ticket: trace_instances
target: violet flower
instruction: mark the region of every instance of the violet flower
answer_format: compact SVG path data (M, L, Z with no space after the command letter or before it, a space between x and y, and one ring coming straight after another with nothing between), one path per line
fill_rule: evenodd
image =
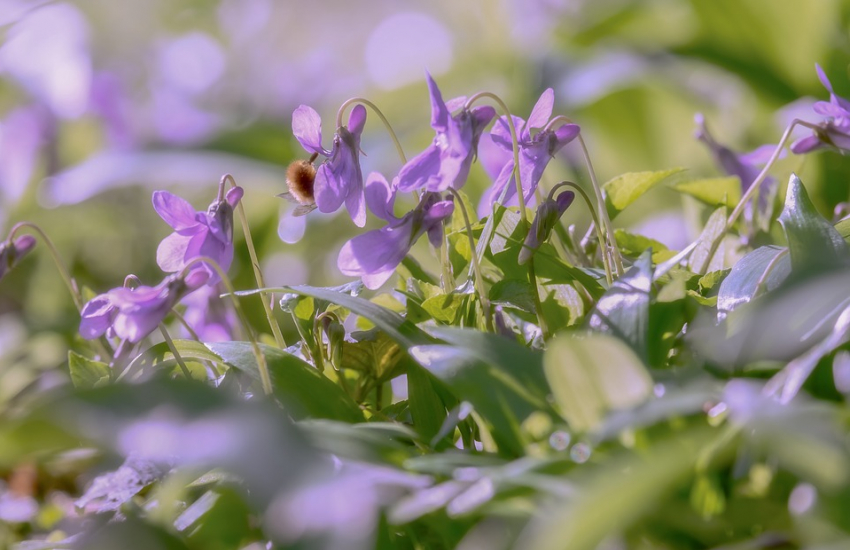
M293 134L305 150L313 154L324 156L326 159L316 171L313 187L313 197L318 210L325 213L335 212L344 203L355 224L359 227L364 227L366 220L366 207L364 197L363 178L359 161L361 135L366 122L366 108L358 104L352 109L347 126L340 126L335 133L331 152L322 147L321 118L315 110L305 105L300 105L293 113L292 126Z
M398 188L402 191L407 192L422 188L432 192L442 192L451 187L459 190L466 181L484 128L495 116L495 110L489 106L482 106L469 109L463 108L455 115L450 114L453 106L464 103L467 98L458 98L447 103L443 101L440 91L430 74L426 73L432 109L431 126L437 133L431 145L418 155L406 163L400 172Z
M542 94L532 110L528 122L517 116L512 117L517 135L519 151L519 173L526 203L530 200L539 182L546 167L556 152L578 136L581 128L575 124L564 124L554 129L545 129L550 122L554 103L554 91L550 87ZM485 215L490 212L493 203L499 200L505 191L503 205L517 204L516 185L513 176L514 165L513 146L509 125L506 116L501 116L495 123L491 131L482 137L479 150L483 167L494 180L494 185L483 195L478 214ZM532 135L533 129L542 130Z
M172 227L175 231L161 242L157 251L157 263L164 272L176 272L182 270L184 266L194 258L201 256L215 260L224 271L229 270L233 257L233 210L243 196L243 188L234 186L226 194L223 200L215 200L205 212L198 212L184 199L165 191L155 191L152 199L154 208L161 218ZM220 278L214 269L200 262L192 270L203 270L210 274L208 284L214 285Z
M0 242L0 279L16 265L27 254L36 246L36 239L31 235L22 235L11 241Z
M392 213L394 193L384 177L378 173L371 173L367 181L366 196L369 207L376 215L389 222L384 228L367 232L350 240L342 247L338 259L338 267L343 274L351 276L359 276L367 288L377 289L387 281L421 235L427 233L430 241L436 247L440 246L443 238L442 221L452 215L455 206L451 200L444 200L438 193L425 192L421 195L419 203L412 211L399 218Z
M538 208L529 231L518 256L518 264L523 265L532 257L534 253L548 238L558 221L574 200L576 194L572 191L564 191L559 194L556 199L547 198Z
M795 141L791 146L791 150L796 154L802 154L825 148L832 148L844 152L850 151L850 101L836 95L829 80L821 67L815 64L819 79L830 94L830 102L820 101L815 103L812 110L825 117L813 135Z
M81 312L80 335L86 339L95 339L105 334L118 337L132 343L138 343L152 332L164 319L183 296L205 284L209 277L208 272L192 270L185 278L174 275L167 276L157 287L141 286L134 289L123 287L116 288L95 297L85 304Z
M738 153L718 143L712 136L707 129L703 115L698 113L695 117L695 121L698 127L694 136L708 146L718 166L729 176L737 176L740 180L743 194L747 191L762 170L757 166L766 164L777 145L763 145L749 153L743 154ZM763 181L766 187L775 184L775 179L769 176Z
M222 291L219 285L205 285L196 291L189 294L182 302L186 307L183 316L185 320L197 335L202 342L217 342L233 340L237 321L235 313L220 296Z

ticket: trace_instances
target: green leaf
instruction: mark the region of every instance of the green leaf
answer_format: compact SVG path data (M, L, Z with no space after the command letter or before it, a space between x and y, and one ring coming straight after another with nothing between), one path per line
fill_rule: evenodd
M195 547L213 550L228 550L240 547L242 542L251 535L251 511L238 492L229 487L220 487L205 493L182 513L174 522L175 529L188 535L188 539Z
M620 279L616 280L606 293L599 300L589 315L587 325L593 331L614 335L629 344L642 358L646 359L647 347L647 333L652 275L650 251L648 249Z
M343 342L341 368L355 370L368 373L380 381L385 381L394 377L401 373L399 368L403 353L399 345L382 331L373 330L365 332L352 333L357 342Z
M316 368L296 357L276 348L260 344L260 347L268 366L274 392L294 418L321 418L352 422L363 421L362 413L356 403L338 386L322 375ZM206 344L208 348L228 364L245 372L258 381L260 377L252 346L249 342L221 342Z
M501 453L518 456L523 453L525 437L521 429L522 422L536 411L552 412L546 398L548 392L542 367L542 355L500 336L471 330L441 328L433 330L438 337L452 345L428 345L411 348L410 353L416 361L442 381L446 383L458 399L472 404L476 412L493 427L492 435Z
M73 385L77 388L90 388L97 387L109 383L111 371L107 364L89 359L73 351L68 351L68 357L69 369Z
M715 249L715 243L719 243L726 229L727 210L724 205L713 212L696 242L696 246L688 261L689 270L700 275L712 270L718 270L723 268L723 258L722 243Z
M838 231L825 219L817 211L809 198L804 186L796 174L792 174L787 189L785 205L779 219L787 238L791 259L792 271L796 273L821 271L847 265L850 260L850 250Z
M637 172L623 174L605 183L602 187L605 194L606 206L610 218L615 218L619 213L645 193L664 180L673 175L682 172L685 168L675 168L666 170L651 172Z
M545 374L560 413L573 429L580 432L590 431L599 426L608 412L632 408L642 403L652 394L653 382L642 362L626 344L615 338L605 335L591 333L584 337L569 335L560 336L551 341L543 359Z
M737 205L741 197L741 186L740 179L736 176L729 177L709 178L676 183L670 187L680 192L691 196L711 206L717 207L722 206L733 208Z
M89 513L113 512L118 510L122 504L128 501L150 484L164 477L166 471L152 461L130 455L117 470L103 474L95 478L84 494L75 502L75 506Z
M531 287L527 280L508 279L504 279L497 282L490 288L489 295L490 302L494 305L501 305L534 314L535 308Z
M666 245L656 240L640 235L629 233L622 229L615 229L615 238L619 247L626 256L633 257L637 257L650 247L653 251L652 258L652 262L657 264L666 261L675 256L676 252L669 250Z
M447 415L447 408L437 392L436 383L432 378L432 374L412 360L407 369L407 376L409 408L413 421L414 429L421 435L424 440L429 441L438 433Z
M720 285L717 302L718 315L722 317L742 304L749 302L760 292L768 292L778 287L788 276L791 270L790 258L787 253L788 249L774 246L765 246L752 251L736 263Z
M453 324L457 318L459 310L469 295L453 292L448 294L441 294L428 298L422 302L421 307L434 319L442 323Z

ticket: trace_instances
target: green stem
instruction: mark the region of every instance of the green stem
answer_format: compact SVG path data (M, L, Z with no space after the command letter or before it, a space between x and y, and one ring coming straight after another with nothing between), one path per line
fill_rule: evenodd
M453 188L449 186L449 191L454 195L459 205L464 220L466 232L470 249L471 261L473 267L475 279L475 286L479 295L479 299L485 319L485 327L488 332L493 332L493 327L490 304L486 294L485 284L476 252L476 248L470 221L464 202L460 194Z
M442 273L441 282L442 289L445 294L450 293L454 287L454 282L449 255L449 250L448 233L446 230L447 221L443 220L443 236L440 248L437 252L439 255Z
M266 286L254 245L244 208L242 202L240 201L237 208L243 230L244 237L251 261L255 279L259 289L264 289ZM267 293L261 291L260 295L264 310L277 347L281 349L286 347L280 328L270 305L267 301ZM236 183L231 174L226 174L221 178L219 194L222 195L223 184L229 179L231 187L236 187Z
M355 97L347 100L341 105L338 111L336 122L337 128L342 127L342 120L346 109L352 104L359 103L372 109L381 120L385 126L396 148L398 154L403 164L407 163L406 157L397 136L388 120L377 106L373 103L365 98Z
M12 241L15 236L21 229L26 228L30 229L39 235L48 248L52 258L63 280L71 295L74 304L78 311L82 311L83 303L79 290L67 267L62 260L53 242L39 226L30 222L19 222L12 227L9 233L8 240Z
M229 296L251 344L253 352L257 361L262 386L263 390L266 395L271 395L272 391L272 385L269 371L265 357L260 349L247 317L244 312L239 301L236 298L235 289L227 274L215 260L207 257L199 256L188 262L181 273L181 278L183 278L188 274L191 267L196 264L203 263L212 267L217 273L225 286Z
M182 371L187 380L191 380L192 378L190 372L176 348L163 323L160 322L159 329L168 347Z
M519 146L517 133L510 110L500 97L490 92L479 92L470 97L466 102L464 108L469 109L474 102L481 98L487 97L497 103L502 110L508 123L512 141L514 166L513 172L520 212L521 233L525 236L529 229L528 215L521 181L519 165ZM535 304L540 304L540 298L533 262L527 262L528 276ZM545 328L546 324L539 307L537 313L538 325L543 333L547 334Z

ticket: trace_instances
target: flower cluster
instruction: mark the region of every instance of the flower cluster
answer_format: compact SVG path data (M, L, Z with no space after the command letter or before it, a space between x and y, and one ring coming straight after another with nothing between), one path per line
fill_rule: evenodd
M795 154L801 154L824 148L832 148L841 151L850 151L850 101L835 94L831 83L820 65L816 65L817 73L820 81L830 94L830 102L821 101L814 103L813 110L825 118L817 127L813 135L797 140L792 144L791 149Z

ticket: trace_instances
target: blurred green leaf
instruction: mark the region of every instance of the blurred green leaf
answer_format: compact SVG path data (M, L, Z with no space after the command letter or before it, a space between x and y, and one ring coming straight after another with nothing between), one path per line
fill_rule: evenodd
M723 245L721 239L726 230L726 222L727 216L726 207L722 206L713 212L696 242L696 246L689 259L688 266L692 272L702 275L709 271L723 268Z
M382 331L373 330L365 332L353 333L352 337L357 341L343 343L341 368L355 370L371 374L376 380L383 381L390 379L401 373L399 368L403 353L399 345Z
M618 339L605 335L589 334L585 336L566 335L557 337L550 343L543 360L545 374L559 411L572 429L580 432L591 431L600 426L608 411L626 409L637 406L648 398L652 392L653 382L642 362L628 346Z
M99 386L108 383L110 379L111 371L107 364L89 359L69 349L68 356L68 361L71 379L75 387L80 388L90 388Z
M710 206L718 207L723 206L730 208L735 208L740 200L741 196L741 184L740 179L736 176L726 177L710 178L680 182L672 185L671 187L680 192L691 196Z

